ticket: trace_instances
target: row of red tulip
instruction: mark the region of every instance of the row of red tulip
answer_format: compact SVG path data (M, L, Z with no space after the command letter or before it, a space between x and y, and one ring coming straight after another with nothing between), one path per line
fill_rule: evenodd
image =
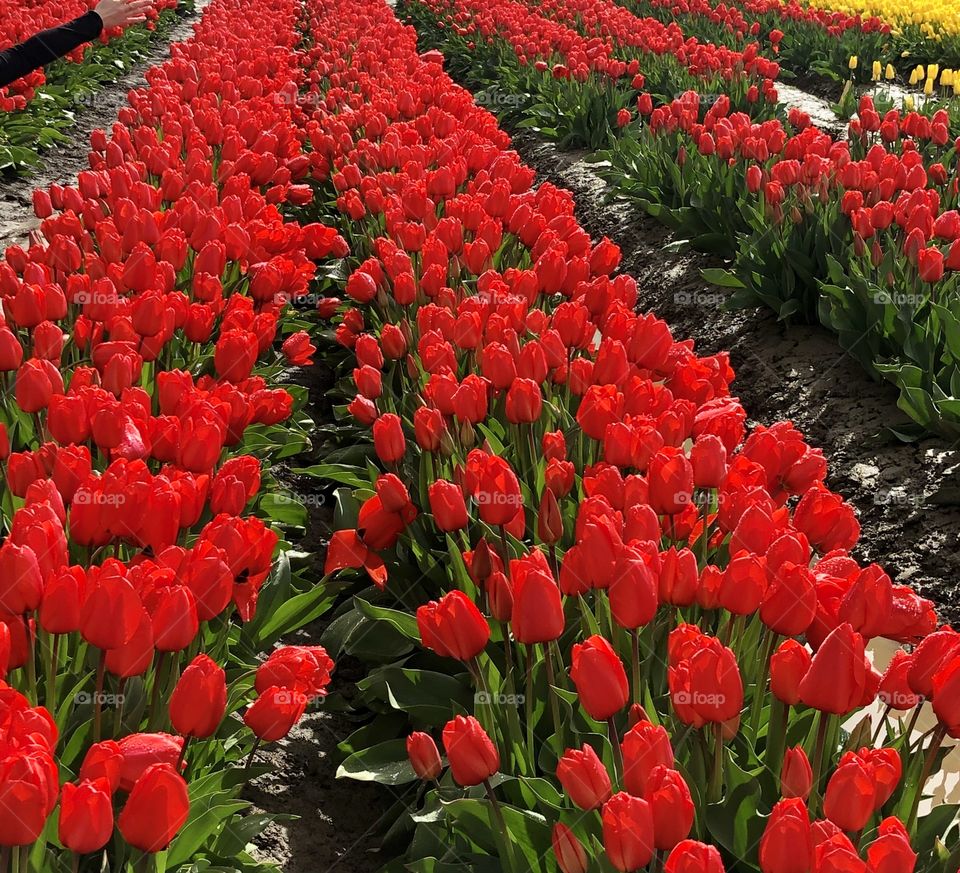
M8 683L0 694L0 869L27 873L106 863L113 869L179 869L185 862L228 863L216 847L243 781L230 771L235 759L285 735L328 684L333 664L321 647L281 647L257 667L255 653L307 618L271 615L291 592L288 562L276 562L279 534L254 514L255 501L271 486L269 460L298 430L290 421L296 398L274 382L283 365L308 363L314 350L306 333L287 330L288 303L314 280L317 260L346 253L346 243L333 229L284 217L313 197L304 180L323 160L307 152L304 119L294 99L302 77L297 62L299 4L214 0L188 42L173 46L170 59L147 73L148 87L133 91L112 130L93 134L90 166L73 186L56 186L33 195L41 230L28 248L11 246L0 264L2 411L0 446L5 464L3 520L7 534L0 549L0 673ZM203 786L199 808L192 810L189 795Z
M788 0L735 0L729 3L712 0L633 0L627 6L640 14L649 14L665 20L678 20L684 28L705 40L709 39L735 48L755 39L769 44L769 51L776 56L787 70L802 78L818 74L835 79L841 75L849 75L861 81L871 81L873 75L872 60L899 63L900 53L909 46L899 34L894 34L890 24L875 17L863 17ZM920 51L920 59L939 60L938 47L932 42ZM865 63L849 71L849 59L853 56L864 59Z
M415 776L437 783L420 794L409 868L426 871L440 858L460 869L485 869L484 853L499 854L501 869L618 869L720 870L725 863L779 873L848 869L912 873L919 852L925 869L945 869L917 819L922 792L946 733L960 733L956 699L960 634L938 626L932 605L873 565L863 567L849 555L860 534L853 509L826 486L826 461L788 422L746 430L746 412L729 390L733 374L726 355L700 356L652 314L637 315L637 283L618 271L620 251L610 240L593 241L576 221L570 195L534 180L491 117L445 75L439 53L416 54L416 35L377 0L347 9L319 0L311 5L309 69L312 145L330 167L321 195L364 259L345 282L346 300L323 302L353 369L344 379L349 414L369 431L381 469L325 467L360 502L355 523L335 533L326 559L328 573L356 570L382 590L357 601L355 621L373 623L385 640L361 689L377 706L407 713L415 730L406 740L411 769L406 778L391 741L371 747L367 727L351 738L344 773L395 785ZM930 699L940 723L931 740L864 713L848 738L839 725L880 698L890 711L909 712ZM883 675L871 664L865 646L879 636L907 646ZM441 738L450 770L446 771L434 738Z
M793 109L785 120L756 121L737 109L747 80L735 77L729 95L690 91L662 102L655 88L638 96L635 108L617 112L618 133L598 169L624 197L633 198L677 229L681 236L734 260L731 271L712 271L719 283L736 290L736 305L768 304L783 318L821 319L866 366L901 389L901 407L923 427L952 436L960 431L954 399L957 369L951 347L957 322L955 313L944 304L956 283L960 254L957 238L957 177L952 165L955 148L947 109L880 112L870 97L863 97L847 138L835 138L812 126L808 114ZM433 44L461 52L460 44L448 38L451 13L442 10L417 18ZM555 102L557 114L580 112L576 94L564 94ZM470 58L464 73L472 82L475 70L485 71L489 58ZM539 102L518 117L525 126L539 118ZM533 83L539 101L553 100L553 91Z

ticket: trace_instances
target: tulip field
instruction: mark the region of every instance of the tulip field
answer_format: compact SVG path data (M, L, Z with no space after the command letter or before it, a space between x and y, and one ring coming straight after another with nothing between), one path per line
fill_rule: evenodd
M829 477L828 459L791 421L756 421L740 401L728 352L704 353L647 308L618 244L586 231L571 193L537 176L506 132L519 131L587 155L607 193L668 225L677 242L724 259L703 275L740 307L769 306L781 319L822 323L945 452L960 435L960 117L948 82L912 108L878 92L859 95L844 136L820 130L777 94L784 71L843 66L840 79L862 89L856 70L913 45L916 63L947 63L960 38L952 8L918 22L909 2L815 6L777 0L404 0L210 0L186 41L173 44L106 128L93 131L87 165L73 178L32 191L36 230L0 258L0 518L0 873L268 873L349 869L402 873L959 873L960 805L942 789L960 722L960 633L939 617L957 603L935 603L863 554L857 510ZM279 822L251 800L307 717L335 712L338 779L375 787L388 813L329 866L307 853L271 860L261 837ZM81 54L0 95L0 140L53 91L85 78L109 88ZM39 1L0 8L17 25L11 43L71 10ZM39 142L10 171L45 160ZM93 50L121 51L132 32Z

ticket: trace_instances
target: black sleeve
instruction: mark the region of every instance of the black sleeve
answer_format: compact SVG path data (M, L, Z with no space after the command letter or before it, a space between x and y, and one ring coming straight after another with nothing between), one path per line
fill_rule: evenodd
M95 11L91 11L66 24L40 32L24 42L0 53L0 87L6 86L34 70L68 53L79 46L98 37L103 29L102 21Z

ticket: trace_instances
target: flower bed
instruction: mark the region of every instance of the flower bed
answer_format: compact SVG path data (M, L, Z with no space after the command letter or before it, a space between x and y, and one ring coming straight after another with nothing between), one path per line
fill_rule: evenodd
M697 246L732 259L731 271L712 271L707 278L734 291L733 305L768 304L781 318L820 319L870 371L898 386L901 408L923 428L954 438L960 431L955 323L958 316L954 291L960 251L957 245L955 154L950 115L944 108L928 114L891 109L881 114L870 98L862 99L847 140L837 140L813 127L804 112L791 111L786 123L776 119L758 123L736 110L727 96L691 92L658 106L658 95L640 94L636 113L623 111L611 149L598 152L599 172L610 181L616 196L631 199ZM432 43L457 53L456 68L490 69L448 38L444 20L423 29Z
M667 99L692 87L705 93L729 93L739 108L760 119L772 116L777 99L774 82L779 72L778 64L760 55L755 44L736 51L697 41L673 25L666 26L652 17L641 19L609 0L537 4L503 0L491 4L471 1L454 3L438 2L405 4L404 12L412 15L422 37L447 47L460 72L470 77L471 85L485 91L483 100L506 116L557 140L562 146L602 147L643 89Z
M303 115L297 107L300 4L214 0L189 41L173 46L170 59L147 73L148 87L132 92L112 131L94 133L89 167L72 187L54 186L33 196L41 234L28 248L10 247L0 265L3 412L0 433L4 472L2 515L6 536L0 552L0 691L0 871L22 873L92 869L134 870L263 869L244 852L264 817L241 818L240 788L263 769L255 763L256 747L282 738L328 684L333 663L319 646L274 648L278 640L324 612L328 596L295 573L280 535L304 522L304 510L277 501L272 463L307 446L301 413L305 392L278 387L281 369L308 362L313 348L287 304L314 282L317 260L345 255L346 243L331 227L288 220L312 195L304 181L319 159L304 150Z
M570 196L547 184L537 187L492 117L444 74L438 52L417 55L415 34L376 0L350 6L319 0L310 6L310 141L330 172L315 203L351 239L358 264L345 281L346 300L322 303L347 358L343 418L368 428L377 464L330 463L310 470L337 483L338 526L327 555L327 572L354 579L355 600L341 608L325 637L331 649L369 662L359 701L376 715L344 743L343 775L383 783L400 792L392 839L407 842L406 870L749 870L954 870L957 855L956 808L941 806L918 817L922 793L948 731L956 734L957 632L938 627L932 607L875 565L861 566L850 555L860 532L852 509L825 485L826 461L788 422L747 430L726 355L700 356L653 315L637 315L635 282L617 271L620 253L608 240L592 241L576 222ZM879 699L888 714L915 711L923 697L932 700L938 727L923 738L867 709ZM865 646L879 636L905 645L883 676L869 663Z

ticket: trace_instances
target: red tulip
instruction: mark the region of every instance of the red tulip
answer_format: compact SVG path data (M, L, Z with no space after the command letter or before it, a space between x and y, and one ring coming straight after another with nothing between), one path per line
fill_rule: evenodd
M932 681L933 699L932 704L934 712L941 723L952 737L960 737L960 654L954 654L950 661L946 662L934 675Z
M59 820L59 840L65 847L78 854L85 854L99 851L108 843L113 832L114 823L111 786L106 778L101 777L94 781L82 781L77 784L66 782L62 789Z
M387 464L395 464L403 458L406 450L406 446L400 418L392 413L386 413L378 418L373 424L373 431L374 445L377 455L381 461Z
M804 801L798 798L782 800L775 805L768 820L759 848L759 862L762 873L809 873L811 867L812 843L809 815Z
M651 457L648 470L649 503L659 515L682 512L691 503L694 484L693 465L680 449L666 448Z
M272 686L259 693L256 699L246 711L242 720L260 740L266 742L275 742L286 736L299 721L303 715L310 700L308 695L298 690Z
M631 873L645 867L651 860L655 849L653 816L649 804L641 799L620 791L604 805L602 812L602 827L604 848L610 862L620 873Z
M439 530L446 532L461 530L467 526L469 519L462 490L455 483L440 479L433 482L429 487L428 492L431 510L436 525Z
M455 590L446 594L438 601L433 601L418 608L416 617L423 645L444 657L452 657L464 661L470 661L484 649L491 635L488 623L473 601L461 591Z
M652 813L654 829L654 840L656 848L662 850L671 850L689 835L693 825L695 814L695 808L688 786L679 772L670 767L658 766L650 773L644 798L648 803Z
M849 624L845 623L833 630L813 657L810 667L799 686L800 698L804 704L828 713L843 715L862 704L866 682L865 649L863 638L854 632Z
M877 837L866 849L868 867L871 873L913 873L918 855L912 850L908 833L900 820L895 817L889 817L880 823Z
M552 833L552 846L560 873L588 873L589 865L586 853L581 843L570 829L562 823L557 823L554 827Z
M411 765L419 778L423 780L437 780L442 770L442 763L436 744L431 736L423 732L413 732L407 737L406 744L407 752Z
M183 778L168 764L157 764L148 768L135 784L118 819L118 827L125 840L132 846L144 852L155 853L166 849L188 818L190 805L187 786Z
M183 672L171 696L169 704L170 719L174 729L179 735L206 739L215 733L225 715L227 703L227 690L224 670L205 654L199 654Z
M505 412L508 421L515 424L532 423L540 419L542 407L542 396L539 384L531 379L518 378L513 380L506 395Z
M645 626L655 617L659 605L657 577L639 550L624 546L608 590L611 612L615 621L622 627L632 630Z
M534 550L525 557L510 562L510 576L512 583L513 605L511 617L511 626L515 640L525 644L548 642L559 638L565 628L565 621L559 588L542 552Z
M129 792L137 781L149 767L155 764L169 764L172 768L180 758L183 745L183 738L164 733L156 733L148 734L142 733L129 735L121 739L118 744L118 749L122 757L119 786L121 790ZM107 743L102 743L100 757L109 757L112 753Z
M594 635L583 642L573 646L570 674L579 695L581 704L590 716L597 721L605 721L621 710L629 701L629 685L622 662L608 641L599 635Z
M666 860L664 867L664 873L724 873L724 868L721 856L717 848L697 841L687 839L678 843Z
M664 726L654 725L645 719L636 723L623 737L622 750L624 769L623 777L624 787L634 796L645 796L652 772L659 767L674 768L674 755L669 736Z
M454 780L463 787L468 787L482 783L499 770L500 762L499 755L495 746L478 721L472 716L457 716L446 724L442 732L443 742Z
M812 657L808 649L794 640L786 640L775 651L770 662L770 681L771 691L777 699L788 705L795 705L800 702L800 685L810 668Z
M559 760L556 773L564 792L575 805L584 810L598 809L612 796L611 780L608 771L591 746L585 744L580 750L568 749Z
M805 801L809 795L812 785L812 768L802 746L797 746L786 751L781 769L780 782L780 790L783 798L799 798Z

